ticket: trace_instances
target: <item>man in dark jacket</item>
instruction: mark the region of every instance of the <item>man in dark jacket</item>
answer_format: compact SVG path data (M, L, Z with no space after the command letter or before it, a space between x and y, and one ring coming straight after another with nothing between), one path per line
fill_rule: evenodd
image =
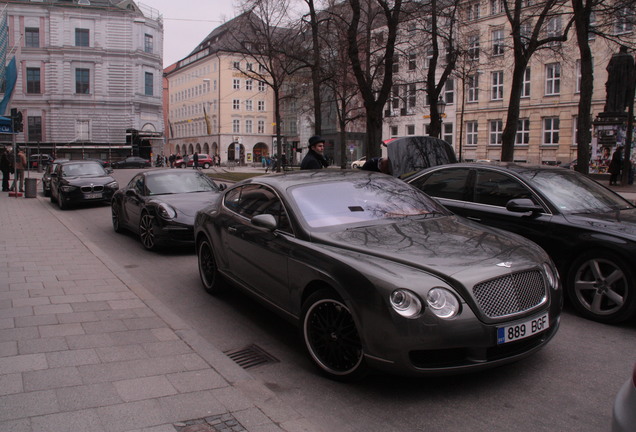
M5 149L4 148L0 157L0 170L2 173L3 178L2 179L2 191L9 191L9 181L10 171L12 163L11 157L11 153Z
M328 163L324 157L324 146L325 140L321 137L316 135L309 138L309 150L303 159L301 163L300 170L314 169L321 169L327 167Z

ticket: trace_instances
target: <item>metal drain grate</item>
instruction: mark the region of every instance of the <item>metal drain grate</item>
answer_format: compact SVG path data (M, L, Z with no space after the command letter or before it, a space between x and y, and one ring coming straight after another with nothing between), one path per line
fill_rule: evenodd
M232 359L232 360L245 369L247 369L266 364L279 362L280 361L256 345L253 344L243 348L231 351L226 351L225 354Z

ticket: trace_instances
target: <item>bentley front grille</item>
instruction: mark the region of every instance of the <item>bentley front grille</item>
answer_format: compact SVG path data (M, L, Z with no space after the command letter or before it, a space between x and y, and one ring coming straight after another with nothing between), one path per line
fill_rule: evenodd
M536 270L520 272L483 282L474 286L473 291L474 296L481 310L490 318L497 318L517 314L531 309L545 302L547 298L545 281L541 272Z

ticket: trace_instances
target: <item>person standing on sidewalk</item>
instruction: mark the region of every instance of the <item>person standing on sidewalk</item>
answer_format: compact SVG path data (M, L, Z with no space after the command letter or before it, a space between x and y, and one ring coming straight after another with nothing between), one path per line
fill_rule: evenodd
M309 138L309 150L303 159L301 163L300 170L315 169L320 169L328 167L328 163L323 155L324 151L324 146L325 140L321 137L316 135Z
M610 175L609 185L618 185L618 179L621 172L622 162L623 162L622 155L623 149L620 145L614 152L612 156L611 162L610 162L608 171Z
M2 179L2 191L6 192L9 191L9 180L12 163L13 163L10 158L10 152L3 147L0 157L0 170L2 173L3 178Z
M11 188L12 191L16 191L16 182L18 182L19 192L24 192L24 171L26 167L27 161L26 163L26 158L24 153L19 147L17 151L18 151L15 162L15 174L13 182Z
M193 167L194 169L198 169L198 152L195 152L193 155Z

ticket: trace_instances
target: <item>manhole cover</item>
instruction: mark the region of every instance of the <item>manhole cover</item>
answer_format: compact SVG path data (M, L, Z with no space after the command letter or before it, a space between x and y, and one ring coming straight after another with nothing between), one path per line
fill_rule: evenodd
M253 344L243 348L231 351L227 351L224 353L239 365L245 369L247 369L265 364L279 362L279 360L256 345Z
M222 432L220 431L246 432L247 430L236 420L232 414L227 413L227 414L212 416L204 418L185 421L172 424L177 432Z

